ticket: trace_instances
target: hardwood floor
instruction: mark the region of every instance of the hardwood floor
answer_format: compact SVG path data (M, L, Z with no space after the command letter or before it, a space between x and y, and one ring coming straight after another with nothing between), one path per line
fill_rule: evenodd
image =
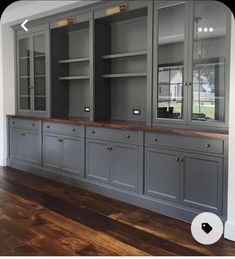
M0 168L0 255L235 255L235 242L229 241L223 238L215 244L210 246L203 246L197 243L191 236L189 224L158 214L94 193L17 170L10 168Z

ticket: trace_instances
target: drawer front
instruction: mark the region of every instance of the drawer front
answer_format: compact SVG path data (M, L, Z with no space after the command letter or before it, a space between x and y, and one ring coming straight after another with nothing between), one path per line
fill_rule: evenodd
M30 120L18 119L10 118L9 123L9 127L12 128L24 129L31 130L35 130L40 131L41 129L41 124L42 122L38 120Z
M106 128L92 127L87 127L86 132L86 136L92 138L97 138L109 140L125 142L126 143L141 143L141 134L139 131L123 130Z
M55 132L64 134L75 135L84 136L84 126L82 125L75 125L59 123L45 122L43 122L43 131L46 132Z
M221 154L221 156L224 152L224 141L222 140L209 139L196 137L179 136L167 134L155 133L146 133L145 136L145 144L148 146L160 146L174 148L186 149L190 150L203 152L208 153Z

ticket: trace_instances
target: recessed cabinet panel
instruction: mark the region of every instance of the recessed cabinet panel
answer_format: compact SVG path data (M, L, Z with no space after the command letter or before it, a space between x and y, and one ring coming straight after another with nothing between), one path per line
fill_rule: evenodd
M110 160L111 157L110 154L108 142L96 140L92 140L88 139L86 143L86 177L94 180L107 183L109 180Z
M145 194L168 200L175 201L179 201L179 161L177 161L179 156L177 153L169 151L158 149L151 148L147 147L145 151Z
M183 119L184 91L183 87L184 77L185 41L185 3L164 8L158 10L157 16L157 21L154 25L158 28L154 31L158 33L157 42L155 42L157 51L157 65L154 72L158 83L154 85L157 98L153 101L156 105L156 109L154 112L155 118L174 119Z
M59 169L61 165L61 150L60 139L58 135L48 134L44 134L43 141L43 165L49 167L56 169Z
M41 165L41 132L31 131L26 131L24 136L23 144L24 142L24 148L23 146L24 152L23 151L24 156L24 161L28 163L32 163L37 165Z
M22 134L22 130L17 129L13 128L10 128L10 155L11 159L22 160L23 158L23 147Z
M75 173L81 176L84 176L84 138L77 138L66 136L65 136L61 139L63 140L62 145L62 170L70 172Z
M112 143L111 146L112 150L111 151L112 159L111 180L111 184L127 189L135 191L137 191L140 177L140 175L142 172L139 161L139 150L138 146L132 145L124 145L117 143Z
M180 165L181 171L181 203L193 207L200 209L204 211L210 211L214 212L221 213L222 205L222 180L222 158L219 158L207 156L193 155L184 153L183 155L182 153L183 161Z
M226 52L226 29L227 9L224 4L218 1L201 1L199 2L195 1L194 6L194 20L193 49L193 55L192 96L192 120L197 121L205 121L212 122L214 121L225 122L225 74Z

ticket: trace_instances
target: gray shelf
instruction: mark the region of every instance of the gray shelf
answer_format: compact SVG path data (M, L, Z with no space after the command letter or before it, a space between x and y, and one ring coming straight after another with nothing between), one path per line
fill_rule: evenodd
M21 80L22 79L30 78L30 76L20 76Z
M34 58L46 57L45 56L45 54L37 54L39 55L35 55Z
M83 80L90 79L90 76L69 76L65 77L59 77L59 80Z
M30 59L30 56L23 56L19 58L21 59L20 60Z
M35 78L39 78L46 77L46 75L42 74L44 75L35 75Z
M118 78L133 77L146 77L147 75L147 73L145 72L141 73L130 73L114 74L108 74L101 76L104 78Z
M147 55L147 51L143 50L145 51L130 52L126 52L124 53L114 54L106 55L102 56L102 59L107 59L122 58L129 57L142 56Z
M68 59L64 60L60 60L59 63L62 64L70 63L81 62L85 62L89 61L89 58L88 57L84 57L84 58Z

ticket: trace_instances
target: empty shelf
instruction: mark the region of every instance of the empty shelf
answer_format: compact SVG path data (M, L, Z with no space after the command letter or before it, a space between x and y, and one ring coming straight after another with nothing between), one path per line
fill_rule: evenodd
M21 79L25 79L30 78L30 76L20 76Z
M45 57L45 54L39 54L37 55L33 56L36 58Z
M47 76L43 74L41 75L35 75L35 78L39 78Z
M147 55L147 51L138 51L136 52L130 52L115 54L105 55L101 58L106 59L118 58L131 57L138 56Z
M29 56L24 56L20 57L20 60L29 59L31 57Z
M91 77L87 76L68 76L66 77L59 77L59 80L79 80L88 79Z
M64 60L60 60L59 63L63 64L64 63L69 63L82 62L89 61L89 58L88 57L84 57L84 58L68 59Z
M117 78L132 77L143 77L147 76L147 73L123 73L121 74L108 74L101 76L104 78Z

